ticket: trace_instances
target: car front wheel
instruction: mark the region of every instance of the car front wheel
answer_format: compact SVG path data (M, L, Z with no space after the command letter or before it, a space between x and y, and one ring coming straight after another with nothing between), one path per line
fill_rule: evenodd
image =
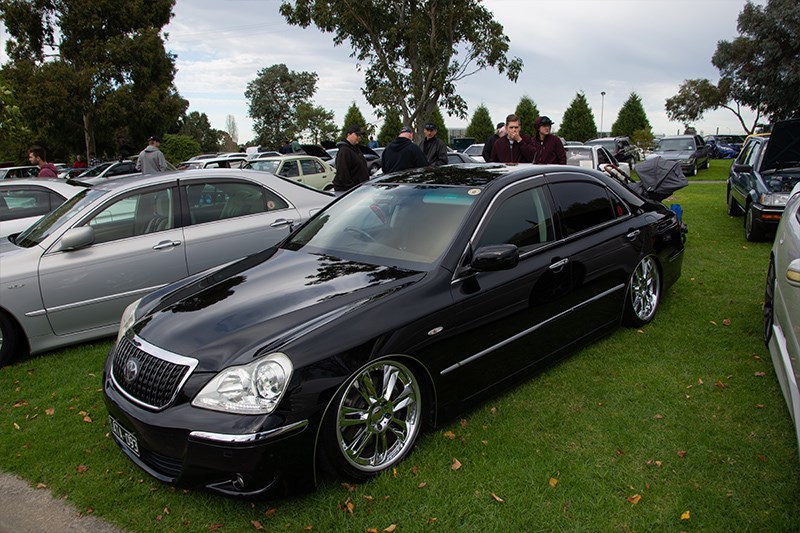
M652 321L655 316L660 299L660 292L661 288L659 268L657 262L653 256L647 256L641 260L632 274L628 286L623 317L623 324L629 326L636 327L644 325Z
M727 214L730 216L741 216L741 210L739 206L736 202L731 192L731 188L728 188L727 195Z
M755 219L754 209L751 203L746 209L744 225L745 229L745 236L748 241L755 242L759 242L765 240L765 234L763 230Z
M774 320L774 301L776 281L776 277L774 259L771 259L769 264L765 290L763 309L763 336L764 342L768 345L771 339Z
M381 360L372 363L350 377L330 408L324 424L325 451L332 467L339 473L357 481L363 481L396 465L411 451L421 430L422 422L422 398L420 382L414 372L404 365L394 360Z

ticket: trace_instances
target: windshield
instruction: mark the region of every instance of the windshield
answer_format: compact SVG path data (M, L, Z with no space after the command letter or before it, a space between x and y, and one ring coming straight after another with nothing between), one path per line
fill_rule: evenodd
M594 168L592 149L587 147L575 146L566 146L565 149L567 157L567 164L570 165L588 168Z
M744 140L744 136L736 135L722 135L717 137L717 141L720 143L735 144L741 144Z
M108 191L97 189L85 189L69 199L29 228L17 236L15 240L15 244L20 247L29 248L38 245L55 230L68 222L93 202L97 198L104 195Z
M243 168L269 172L275 174L273 173L277 173L278 168L280 164L280 161L272 160L264 160L262 161L252 161L246 164Z
M296 233L284 246L289 249L329 255L366 262L423 270L432 265L449 247L480 190L476 188L442 186L404 185L380 183L362 186L331 206Z
M663 152L676 151L695 151L695 145L693 139L689 138L676 138L672 139L661 139L656 150Z
M79 177L94 177L99 175L110 166L114 163L108 162L110 163L103 163L92 168L86 171L79 175Z

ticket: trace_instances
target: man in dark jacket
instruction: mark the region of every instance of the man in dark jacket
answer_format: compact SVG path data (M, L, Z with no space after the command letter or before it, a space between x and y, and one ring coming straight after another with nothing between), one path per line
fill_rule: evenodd
M553 122L546 116L542 116L535 119L534 127L536 134L533 144L535 149L535 156L533 162L537 164L566 164L566 152L560 138L550 133Z
M507 116L505 125L506 133L505 137L499 139L494 143L489 161L503 163L529 163L533 162L534 152L533 142L531 137L520 133L521 123L518 117L514 113Z
M336 175L333 181L334 191L336 195L340 195L363 182L369 180L369 172L366 160L362 152L357 146L361 140L362 134L359 126L355 125L351 125L346 131L346 139L337 143L338 151L336 157L335 165L336 169Z
M447 149L446 144L436 136L437 132L437 126L433 123L427 123L424 127L425 138L419 145L425 155L430 166L439 166L448 164Z
M400 131L399 135L390 143L385 148L382 154L382 169L384 173L388 173L413 168L424 167L428 165L428 161L420 147L413 142L413 131L410 127L404 126Z
M505 123L498 123L496 128L496 132L485 140L484 146L482 152L482 156L485 162L489 162L491 157L492 149L496 141L501 137L505 137L506 133L505 128Z

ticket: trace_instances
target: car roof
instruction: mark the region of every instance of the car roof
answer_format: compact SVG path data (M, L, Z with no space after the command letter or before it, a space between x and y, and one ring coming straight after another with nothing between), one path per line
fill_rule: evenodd
M80 190L84 189L86 185L67 181L59 178L21 178L17 179L0 180L0 187L4 188L14 186L42 186L50 189L66 197L70 197Z

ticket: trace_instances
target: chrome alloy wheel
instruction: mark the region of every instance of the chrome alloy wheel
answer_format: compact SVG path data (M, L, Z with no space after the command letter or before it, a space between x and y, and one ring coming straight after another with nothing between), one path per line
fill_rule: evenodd
M395 361L381 360L370 365L355 375L347 385L338 406L336 422L336 438L340 452L347 462L357 470L369 473L379 472L399 462L412 448L421 428L420 386L414 374L405 366Z
M647 323L652 319L656 312L660 295L660 277L658 267L655 260L651 255L642 259L637 266L631 278L630 295L630 302L632 310L636 318L643 323Z

